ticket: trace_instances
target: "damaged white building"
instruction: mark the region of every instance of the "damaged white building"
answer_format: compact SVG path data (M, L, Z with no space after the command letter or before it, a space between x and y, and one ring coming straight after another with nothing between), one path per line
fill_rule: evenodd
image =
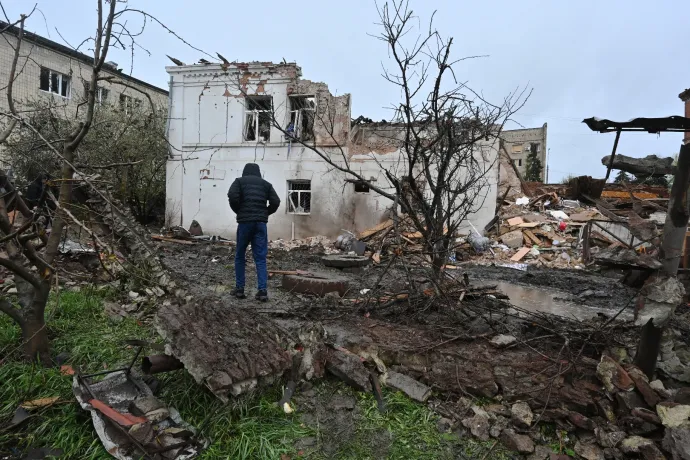
M236 230L235 217L228 205L227 192L234 179L241 176L244 165L250 161L259 164L264 178L272 183L281 199L281 206L269 222L269 238L301 238L317 235L337 236L342 230L359 231L377 224L388 217L392 203L328 163L316 153L298 142L297 137L329 156L336 165L344 165L346 160L351 169L384 190L393 191L384 171L403 171L405 157L390 134L397 127L385 123L351 124L351 98L349 94L334 97L325 84L301 79L301 68L293 63L248 63L183 65L165 68L171 77L170 92L170 118L168 130L170 153L167 165L166 214L169 224L187 227L196 219L207 233L233 238ZM478 200L482 200L482 208L467 219L480 230L494 217L498 182L497 141L492 140L481 146L481 160L490 166L487 184Z

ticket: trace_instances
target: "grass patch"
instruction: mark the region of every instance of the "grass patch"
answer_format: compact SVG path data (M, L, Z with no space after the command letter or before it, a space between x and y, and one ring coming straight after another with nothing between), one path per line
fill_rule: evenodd
M301 417L305 412L298 406L295 414L287 415L274 403L280 399L280 386L236 400L226 407L185 371L162 375L162 389L158 396L161 400L178 409L185 420L196 427L205 426L203 434L213 442L201 455L202 459L246 459L325 458L320 443L327 433L319 432L323 427L304 424ZM58 396L59 403L33 413L33 417L20 429L12 431L0 431L0 455L16 455L31 448L47 447L63 449L63 458L86 459L107 459L112 458L103 448L93 428L90 415L79 407L72 394L71 376L61 375L59 369L50 369L22 361L19 353L13 353L0 368L0 428L8 423L19 404L28 400ZM494 442L482 443L437 431L437 417L423 405L417 404L398 392L385 391L384 395L388 409L386 414L379 414L374 396L355 392L341 383L323 381L314 386L317 393L346 393L356 398L354 436L337 444L337 453L330 458L357 459L376 458L419 459L456 458L459 451L469 458L482 458ZM153 341L159 340L151 325L129 318L115 323L104 314L102 304L108 292L89 289L76 292L61 292L59 300L54 296L48 305L47 316L53 354L65 351L70 354L69 364L85 373L117 368L131 360L134 351L123 344L124 339L135 338ZM16 348L20 341L20 331L7 316L0 314L0 356ZM306 437L317 438L317 444L312 450L298 451L294 443ZM498 445L487 458L497 459L509 458ZM328 436L337 438L337 433L330 432Z

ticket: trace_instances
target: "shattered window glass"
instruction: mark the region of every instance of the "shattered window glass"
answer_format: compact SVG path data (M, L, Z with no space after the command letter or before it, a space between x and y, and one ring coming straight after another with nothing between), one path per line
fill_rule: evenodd
M244 140L249 141L259 141L266 142L270 141L270 135L272 120L272 97L268 96L251 96L246 98L245 113Z
M311 211L311 181L307 180L299 180L297 181L288 181L288 195L287 199L288 205L288 213L299 214L309 214Z
M40 73L40 87L39 85L40 90L45 91L49 91L50 89L50 70L45 68L41 68Z
M304 141L314 140L314 124L316 104L316 98L312 96L290 96L290 122L286 131L290 137Z
M40 71L39 85L39 89L43 91L50 92L61 95L62 97L69 98L71 94L71 77L59 73L42 67Z

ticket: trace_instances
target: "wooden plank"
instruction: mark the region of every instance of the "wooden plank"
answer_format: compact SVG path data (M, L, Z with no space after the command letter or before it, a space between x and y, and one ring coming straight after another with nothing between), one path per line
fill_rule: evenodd
M362 239L367 238L375 234L392 226L394 223L392 219L383 222L362 232L358 235L358 239Z
M601 197L606 198L616 198L620 199L629 198L629 191L610 191L604 190L601 195ZM654 199L659 198L658 194L642 191L633 191L633 197L640 199Z
M182 240L158 235L153 235L150 237L154 240L169 242L170 242L187 245L194 245L195 243L196 242L186 240Z
M519 262L526 254L530 252L530 248L522 247L516 254L512 256L510 260L514 262Z
M525 236L535 244L540 245L542 244L542 242L538 237L537 238L533 232L527 229L523 229L522 232L524 236Z
M520 228L534 228L539 226L543 224L543 222L525 222L518 225L516 225Z
M524 220L520 217L515 217L508 219L507 222L510 226L517 226L524 223Z

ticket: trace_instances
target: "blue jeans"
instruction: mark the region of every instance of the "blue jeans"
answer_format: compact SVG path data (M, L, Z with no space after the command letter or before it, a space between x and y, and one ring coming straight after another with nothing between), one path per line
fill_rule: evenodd
M267 225L263 222L238 223L236 242L235 267L236 287L244 289L245 283L245 258L247 247L251 244L253 258L256 266L258 283L258 290L266 290L268 277L267 266L268 241L267 232Z

